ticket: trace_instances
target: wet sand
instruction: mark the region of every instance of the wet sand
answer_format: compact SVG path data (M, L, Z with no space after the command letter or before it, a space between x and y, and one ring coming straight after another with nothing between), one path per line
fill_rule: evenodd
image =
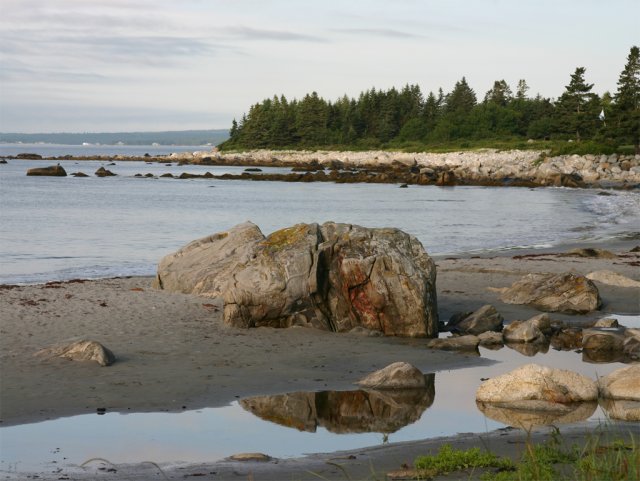
M93 412L100 408L120 412L171 411L223 406L241 397L299 391L352 389L359 378L394 361L408 361L427 373L490 362L479 357L424 349L422 340L365 337L355 334L337 334L302 328L279 330L265 328L242 330L226 327L222 322L221 305L205 298L152 290L150 278L124 278L0 288L0 339L1 355L0 418L5 426ZM436 259L439 310L441 321L455 313L474 309L491 302L508 321L528 318L539 312L531 308L504 304L489 287L505 287L527 273L571 271L584 274L604 268L638 280L640 253L628 252L638 243L630 241L598 246L620 254L614 259L566 257L543 251L493 257ZM108 368L91 363L33 357L34 352L75 336L98 340L113 351L119 360ZM551 315L578 324L610 314L640 314L640 290L597 284L604 302L602 310L585 316ZM410 463L414 456L408 445L367 449L369 464L399 468L398 460ZM293 460L276 464L277 470L254 479L302 479L298 465ZM133 467L125 479L145 479L146 466ZM209 473L224 465L219 463L192 471ZM437 440L410 443L421 449ZM92 479L88 473L75 473L73 479ZM247 479L247 474L236 478L216 477L212 479ZM178 470L173 473L181 479L186 472ZM344 474L337 469L336 479L344 479ZM475 434L466 441L479 443ZM313 456L300 463L312 463Z

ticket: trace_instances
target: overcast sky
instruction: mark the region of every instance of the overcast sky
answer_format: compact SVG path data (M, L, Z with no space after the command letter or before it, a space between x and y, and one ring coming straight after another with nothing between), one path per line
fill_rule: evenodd
M275 94L298 98L314 90L331 101L344 94L355 96L367 88L402 87L405 83L419 84L425 94L440 87L446 92L464 75L480 99L496 79L505 79L513 88L521 77L527 80L532 94L559 97L576 67L583 66L595 92L613 91L631 46L639 43L640 0L369 0L172 0L0 0L0 132L81 132L228 128L233 117L241 117L251 104Z

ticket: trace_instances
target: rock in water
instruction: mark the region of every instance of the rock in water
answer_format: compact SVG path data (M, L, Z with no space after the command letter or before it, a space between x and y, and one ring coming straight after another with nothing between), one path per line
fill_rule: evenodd
M408 363L404 362L395 362L380 370L373 372L356 383L363 387L375 389L394 389L417 388L424 388L426 384L425 376L420 370Z
M257 226L251 223L241 224L229 230L193 242L161 260L154 286L167 290L223 298L225 323L238 327L287 327L301 325L345 333L357 327L383 332L386 336L433 337L437 335L436 269L433 261L416 238L397 229L371 229L354 225L329 222L324 224L300 224L277 231L265 238Z
M600 308L601 301L597 287L586 277L569 273L561 274L530 274L517 281L501 294L501 301L510 304L525 304L540 310L548 312L561 312L571 314L584 314Z
M103 167L100 167L95 173L96 176L99 177L115 176L116 174L108 170Z
M83 339L51 347L37 352L35 355L47 357L60 357L71 360L78 361L94 361L103 366L108 366L114 363L116 359L115 355L107 348L100 343L95 341L85 340Z
M636 364L628 367L622 368L615 371L606 376L599 378L598 383L601 397L610 399L614 399L636 401L640 401L640 364Z
M26 176L67 176L67 174L63 167L59 165L45 167L28 169Z
M503 375L490 379L482 383L476 393L476 400L481 402L507 404L512 408L553 410L555 404L565 404L584 401L595 401L598 397L598 388L595 382L584 376L570 371L550 368L533 364L528 364Z

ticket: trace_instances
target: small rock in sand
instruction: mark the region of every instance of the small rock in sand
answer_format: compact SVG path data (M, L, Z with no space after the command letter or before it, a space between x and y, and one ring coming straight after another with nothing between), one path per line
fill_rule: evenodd
M116 359L115 355L107 348L98 342L83 339L74 341L69 343L57 345L37 352L35 355L46 357L60 357L71 360L78 361L94 361L103 366L108 366L114 363Z

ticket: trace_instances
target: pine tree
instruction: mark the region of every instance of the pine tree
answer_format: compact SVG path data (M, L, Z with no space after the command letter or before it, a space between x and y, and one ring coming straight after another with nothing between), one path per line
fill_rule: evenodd
M559 99L557 103L557 114L556 118L558 131L569 133L574 133L577 141L594 133L597 126L598 108L597 96L591 92L593 85L586 83L584 76L586 69L583 67L578 67L572 75L570 83L565 87L565 91Z
M504 107L508 105L512 99L512 92L509 86L505 80L498 80L494 82L492 89L487 92L484 99L484 103L491 103L500 106Z
M614 111L615 119L615 125L614 136L619 143L629 143L635 146L636 153L640 153L640 49L636 46L632 46L627 59L627 63L620 75L618 82L618 89L614 97L615 101Z

